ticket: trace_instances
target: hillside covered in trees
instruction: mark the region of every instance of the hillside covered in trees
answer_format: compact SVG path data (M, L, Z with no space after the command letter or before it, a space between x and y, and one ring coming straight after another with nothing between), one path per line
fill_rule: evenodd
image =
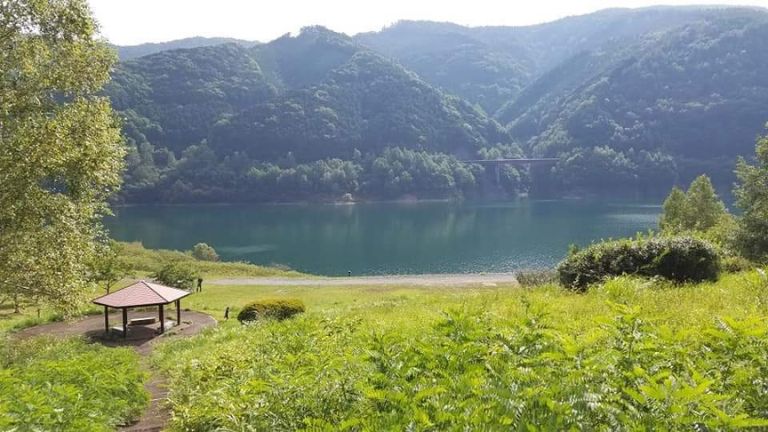
M129 151L123 200L159 202L263 201L330 199L475 196L528 192L548 195L613 192L658 192L706 173L719 183L731 183L735 158L748 154L768 115L768 54L761 45L768 39L768 12L762 9L689 7L608 10L529 27L464 27L447 23L401 22L379 32L349 36L313 26L264 44L190 39L176 44L131 47L134 53L118 65L106 92L123 118ZM498 175L466 160L526 157L559 157L558 164L527 169L503 167Z

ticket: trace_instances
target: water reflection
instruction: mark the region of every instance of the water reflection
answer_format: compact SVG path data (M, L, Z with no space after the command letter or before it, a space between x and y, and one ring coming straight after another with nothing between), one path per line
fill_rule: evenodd
M357 274L490 272L511 271L519 268L551 266L563 257L570 243L585 244L598 239L628 236L654 227L660 206L643 203L627 203L565 200L561 201L542 201L521 200L501 203L447 203L328 205L272 205L190 206L131 206L118 209L116 217L106 221L116 239L143 242L146 246L189 250L195 243L203 241L213 245L225 259L245 260L263 264L279 263L307 272L326 275Z

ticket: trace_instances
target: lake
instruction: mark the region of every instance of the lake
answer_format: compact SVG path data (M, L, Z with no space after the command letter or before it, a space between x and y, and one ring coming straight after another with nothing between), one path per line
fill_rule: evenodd
M477 203L473 202L371 203L348 205L314 204L266 205L150 205L118 207L115 215L105 221L114 238L124 241L141 241L146 247L187 250L200 241L213 246L223 259L246 261L259 264L281 264L303 272L321 275L346 275L349 270L355 275L496 272L507 272L523 268L551 267L564 257L570 244L586 245L595 240L628 236L654 228L660 211L660 205L635 202L610 202L583 200L537 200L522 199L508 202Z

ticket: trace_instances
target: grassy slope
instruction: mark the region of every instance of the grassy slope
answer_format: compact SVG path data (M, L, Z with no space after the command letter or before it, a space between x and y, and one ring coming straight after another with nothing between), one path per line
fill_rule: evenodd
M313 288L220 286L195 295L187 303L220 317L225 306L237 307L257 298L287 296L301 298L309 307L306 316L281 323L269 322L246 328L232 321L195 339L165 344L155 361L172 375L171 396L177 416L174 425L177 429L240 428L244 425L273 430L313 429L386 430L394 429L439 430L474 428L509 430L536 424L558 429L602 426L689 429L698 421L717 429L728 429L753 423L742 416L768 419L768 326L765 320L768 303L768 283L755 272L726 276L716 283L677 287L640 280L616 279L580 296L552 286L529 290L511 287L485 288Z
M57 339L46 337L38 337L26 340L5 340L0 347L0 430L15 430L108 431L139 416L149 402L149 396L143 386L147 377L140 367L138 355L130 348L108 348L95 344L89 344L77 338Z
M131 270L132 274L138 277L143 277L160 269L165 262L176 261L189 262L205 277L253 277L272 276L287 277L308 276L286 268L260 266L242 262L210 262L197 260L187 252L158 249L147 249L140 243L135 242L131 243L122 243L123 249L121 256Z

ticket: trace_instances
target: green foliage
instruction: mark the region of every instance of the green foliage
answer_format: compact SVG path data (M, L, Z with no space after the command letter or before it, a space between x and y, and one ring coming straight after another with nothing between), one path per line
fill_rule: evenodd
M28 340L9 342L0 348L0 392L3 396L0 402L0 429L22 431L52 430L67 431L109 431L138 417L149 402L149 396L143 386L147 375L140 369L138 356L131 348L108 348L75 339L64 340L46 337L39 337Z
M559 280L564 286L580 291L586 290L589 285L602 281L612 276L633 275L652 277L660 277L677 282L697 282L717 279L720 271L720 259L715 248L705 241L690 237L657 237L632 240L622 240L597 243L569 256L558 265Z
M611 178L629 185L627 173L638 176L632 181L638 188L658 190L677 181L689 181L702 172L709 174L718 185L732 182L731 165L736 157L750 151L745 144L751 142L768 116L768 105L751 89L767 87L768 56L747 54L758 51L768 33L768 23L765 12L732 9L711 13L702 13L663 32L646 34L637 40L628 39L607 49L592 49L573 58L528 86L532 93L512 103L517 109L499 117L510 124L512 136L522 142L531 141L531 154L568 157L582 149L586 152L595 147L607 148L625 157L610 157ZM674 164L669 164L655 156L640 164L638 154L643 151L667 156ZM590 190L607 190L591 180L602 172L591 172L584 182L590 181ZM567 178L558 174L560 187L568 188ZM726 71L716 64L730 64ZM670 17L656 10L657 17ZM621 26L632 24L628 19ZM762 77L753 74L762 70Z
M99 236L101 217L109 212L105 201L120 186L123 151L116 121L108 100L97 95L108 78L115 57L100 39L86 2L82 0L64 0L51 2L18 0L3 3L0 13L0 169L0 292L13 297L15 302L44 303L72 313L88 290L87 264L96 251L96 240Z
M279 299L265 299L253 302L246 305L239 312L237 318L239 322L248 322L263 319L270 319L283 320L292 317L305 311L304 303L300 299L281 298Z
M278 275L287 277L301 275L294 271L269 267L265 267L243 262L223 262L199 261L192 257L190 253L159 249L147 249L140 243L122 243L121 259L126 265L133 277L159 272L167 262L182 262L197 269L200 273L221 276L241 276L245 277L274 276Z
M743 211L739 219L739 226L737 241L740 249L745 256L752 259L762 261L768 261L768 136L759 139L756 146L756 165L750 165L743 159L739 160L736 171L739 182L734 192L737 198L737 205Z
M387 148L381 156L373 160L370 170L370 177L366 184L366 189L372 192L376 191L386 197L397 197L410 193L418 193L427 197L461 196L465 192L470 192L477 187L476 176L483 172L481 167L461 163L454 157L442 154L431 154L399 148Z
M675 186L663 204L663 212L658 223L663 232L674 234L692 231L704 233L714 228L720 224L727 224L728 214L723 203L719 198L709 178L705 175L701 175L694 180L686 193Z
M195 339L162 345L157 361L170 375L174 430L244 429L284 431L303 430L618 430L727 430L768 425L768 392L765 382L768 371L768 327L754 303L758 288L754 273L743 277L729 277L728 286L703 284L687 292L625 278L580 297L550 288L538 290L459 290L449 293L419 290L405 298L402 289L369 293L356 289L354 299L338 297L325 310L284 321L269 321L247 328L224 326ZM738 314L735 318L721 315L726 311Z
M219 261L219 257L214 248L205 243L198 243L192 247L192 255L195 259L203 261L210 261L214 262Z
M104 244L99 244L97 252L89 263L91 279L98 284L102 284L108 294L113 285L127 275L129 271L128 266L122 257L124 245L113 240L109 240Z
M168 286L182 289L191 290L196 287L196 282L198 277L196 269L189 263L181 261L173 261L167 263L151 276L154 280L161 284Z
M531 270L523 270L515 272L515 278L520 285L526 288L537 287L545 285L556 284L559 282L559 277L558 272L552 269L533 269Z

